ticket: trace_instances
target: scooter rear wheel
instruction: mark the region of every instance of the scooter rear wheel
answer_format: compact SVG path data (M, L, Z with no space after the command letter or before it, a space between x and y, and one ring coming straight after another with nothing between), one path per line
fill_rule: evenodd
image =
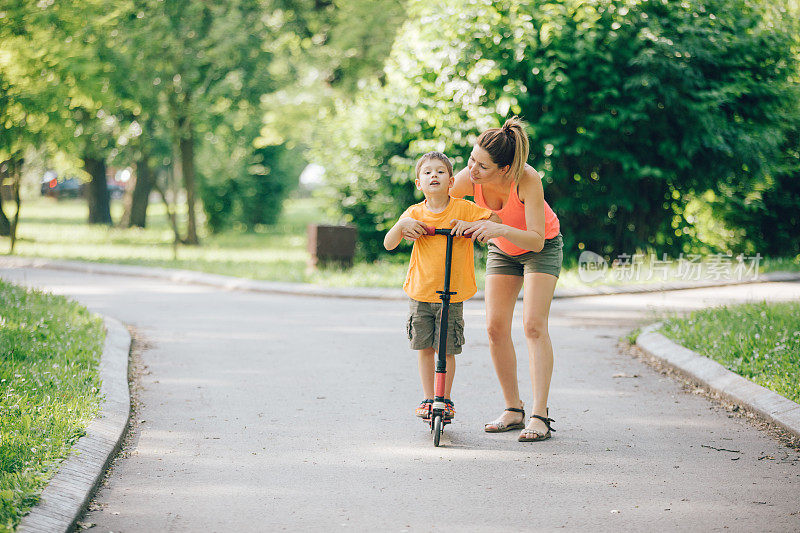
M442 434L443 423L441 415L437 415L434 419L432 423L432 427L433 439L434 446L439 447L441 432Z

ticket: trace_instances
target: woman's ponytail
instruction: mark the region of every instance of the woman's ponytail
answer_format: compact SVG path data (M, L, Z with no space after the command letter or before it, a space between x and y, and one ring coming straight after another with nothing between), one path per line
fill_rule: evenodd
M505 133L514 139L514 152L513 159L510 165L510 173L515 183L519 183L529 155L529 141L522 122L516 115L506 121L502 128Z
M515 116L506 121L501 128L492 128L485 131L479 136L477 144L488 152L493 161L500 167L509 166L509 175L517 184L521 178L529 155L529 141L522 122L519 117Z

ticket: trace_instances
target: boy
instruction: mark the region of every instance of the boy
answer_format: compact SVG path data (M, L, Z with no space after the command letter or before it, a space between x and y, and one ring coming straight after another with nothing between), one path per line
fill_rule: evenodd
M429 419L434 393L435 350L439 344L439 333L442 305L437 291L442 289L444 282L446 240L443 236L419 237L426 234L426 226L437 228L452 227L458 220L471 221L487 219L499 222L497 215L469 201L450 197L449 191L454 182L452 166L448 158L440 152L429 152L421 157L416 164L415 186L425 195L425 200L408 208L385 236L384 245L387 250L395 249L403 238L414 241L409 267L403 288L411 299L407 330L412 350L418 350L418 365L425 397L414 413L420 418ZM445 419L452 419L455 413L454 404L450 398L455 368L455 354L460 354L464 343L463 303L477 292L474 273L473 242L470 238L455 238L453 243L450 290L455 292L451 299L448 321L445 392Z

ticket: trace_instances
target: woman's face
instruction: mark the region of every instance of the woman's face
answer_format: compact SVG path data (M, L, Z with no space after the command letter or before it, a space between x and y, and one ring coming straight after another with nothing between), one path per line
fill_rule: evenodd
M491 157L487 151L479 146L475 145L468 160L468 168L471 181L475 184L482 184L505 178L509 168L508 164L502 168L493 162Z

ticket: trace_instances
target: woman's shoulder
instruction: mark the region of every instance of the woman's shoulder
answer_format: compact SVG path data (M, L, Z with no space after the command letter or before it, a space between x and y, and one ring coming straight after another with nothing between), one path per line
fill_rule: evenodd
M542 176L530 165L526 164L524 168L517 187L518 195L521 201L525 202L525 197L530 195L543 196Z
M527 163L523 169L521 180L534 180L540 184L542 177L540 173L530 165Z
M453 187L451 189L451 196L457 197L470 196L474 196L474 187L472 182L469 177L469 172L467 167L458 172L454 177L455 178Z

